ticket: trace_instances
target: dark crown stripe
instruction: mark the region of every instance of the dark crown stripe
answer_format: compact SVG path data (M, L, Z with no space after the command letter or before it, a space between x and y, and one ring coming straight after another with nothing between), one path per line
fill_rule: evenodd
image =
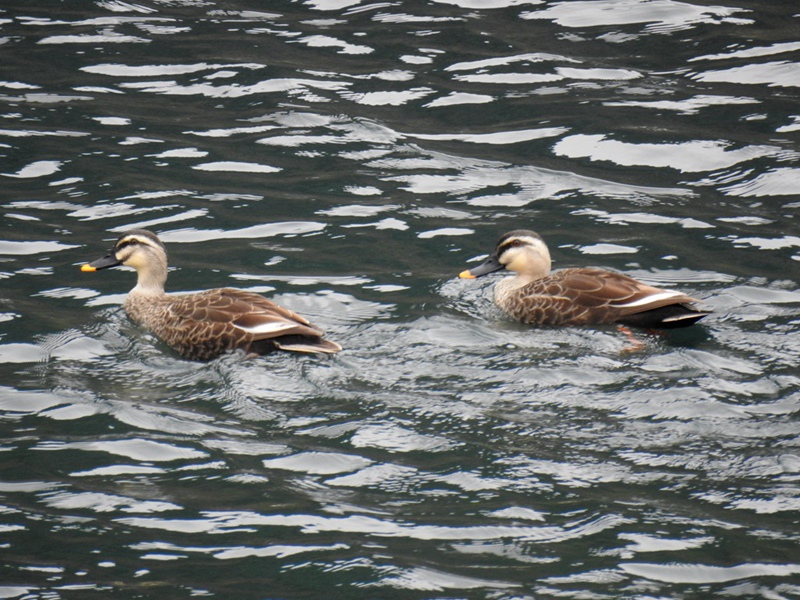
M532 238L542 240L541 236L532 231L526 230L516 230L503 235L500 239L499 239L496 252L498 256L504 253L516 240L526 244L530 243L523 238Z
M144 230L132 230L123 234L117 241L114 249L119 250L135 244L141 244L164 249L164 245L155 235L148 231Z

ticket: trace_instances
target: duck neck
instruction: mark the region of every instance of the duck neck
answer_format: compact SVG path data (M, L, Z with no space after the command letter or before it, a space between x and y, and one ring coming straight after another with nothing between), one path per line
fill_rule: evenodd
M541 279L549 275L551 268L551 261L549 253L546 248L534 255L525 255L521 256L507 265L507 269L515 272L515 276L506 279L508 285L515 288L523 286L533 281Z
M162 296L165 294L164 287L167 277L167 266L165 262L161 261L153 261L137 269L138 277L136 286L131 290L130 294L141 296Z
M496 299L499 301L504 298L513 293L518 289L539 278L535 277L528 273L517 273L516 275L503 278L496 284L494 289Z

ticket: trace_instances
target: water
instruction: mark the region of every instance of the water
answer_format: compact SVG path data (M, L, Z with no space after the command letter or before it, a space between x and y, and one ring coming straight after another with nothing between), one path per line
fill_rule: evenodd
M460 0L423 3L110 1L6 3L0 8L0 180L3 184L0 283L0 598L581 598L800 598L798 547L800 364L798 261L800 43L794 3ZM279 355L249 360L230 354L208 364L185 362L127 320L120 306L134 275L119 269L84 275L77 266L102 255L120 232L145 226L159 233L170 248L172 292L231 285L265 293L310 318L347 349L333 359ZM646 349L626 354L627 339L612 327L533 330L506 320L491 304L492 277L466 282L455 276L490 251L498 235L518 227L537 229L549 242L557 266L601 265L700 297L714 312L701 326L663 336L639 332Z

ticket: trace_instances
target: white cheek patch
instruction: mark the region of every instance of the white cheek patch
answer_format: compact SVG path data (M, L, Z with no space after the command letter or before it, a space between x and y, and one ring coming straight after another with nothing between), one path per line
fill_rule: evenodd
M234 326L239 329L256 335L278 333L296 328L299 325L296 323L280 321L275 321L258 324L254 326L244 326L234 323Z
M650 295L628 303L614 303L613 306L619 308L632 308L655 303L671 298L682 296L684 295L680 292L674 291L664 291L659 293Z
M133 254L121 260L121 263L127 266L137 269L141 268L146 266L146 261L142 260L134 255Z
M509 261L505 263L506 269L517 272L525 270L527 262L525 255L517 250L512 253L507 253L510 257Z

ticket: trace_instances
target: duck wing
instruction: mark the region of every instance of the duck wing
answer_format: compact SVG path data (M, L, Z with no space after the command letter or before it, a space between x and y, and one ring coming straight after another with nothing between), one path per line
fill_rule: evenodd
M625 275L601 269L579 268L559 270L546 277L527 284L519 291L529 313L537 318L526 322L549 325L578 324L624 323L638 326L669 327L688 325L709 313L694 309L695 299L678 291L665 290L651 286Z
M231 288L218 288L195 294L172 296L164 326L155 333L181 354L190 358L203 359L211 358L231 349L242 348L249 352L261 354L277 349L301 352L335 353L342 349L339 345L322 338L323 332L303 317L258 294Z

